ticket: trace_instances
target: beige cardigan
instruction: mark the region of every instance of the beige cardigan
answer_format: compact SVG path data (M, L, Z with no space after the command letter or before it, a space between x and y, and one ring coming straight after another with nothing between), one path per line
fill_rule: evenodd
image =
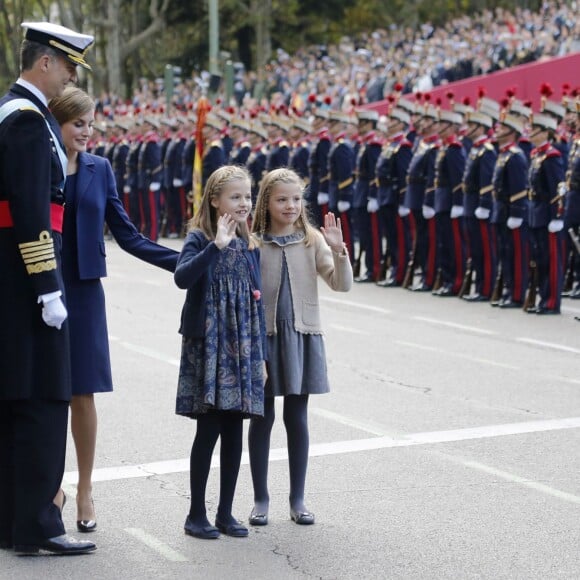
M343 292L349 291L352 285L353 275L351 264L346 251L339 255L332 252L321 234L317 232L316 242L307 247L303 239L281 247L274 243L266 240L262 240L260 261L262 280L262 295L265 312L267 334L276 334L276 312L281 279L283 253L285 251L294 312L295 330L307 334L322 334L319 305L317 281L318 273L333 290Z

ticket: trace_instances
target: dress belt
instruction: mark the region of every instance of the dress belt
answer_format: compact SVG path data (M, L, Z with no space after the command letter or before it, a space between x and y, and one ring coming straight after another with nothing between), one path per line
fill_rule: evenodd
M64 205L52 203L50 205L50 212L51 226L52 230L62 233L63 223ZM13 222L8 200L0 200L0 228L9 228L13 227Z

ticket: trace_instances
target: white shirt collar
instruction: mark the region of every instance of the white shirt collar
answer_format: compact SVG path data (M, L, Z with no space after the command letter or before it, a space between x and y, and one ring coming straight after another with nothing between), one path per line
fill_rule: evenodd
M46 96L34 85L28 81L21 78L18 78L15 83L27 89L31 92L48 108L48 102Z

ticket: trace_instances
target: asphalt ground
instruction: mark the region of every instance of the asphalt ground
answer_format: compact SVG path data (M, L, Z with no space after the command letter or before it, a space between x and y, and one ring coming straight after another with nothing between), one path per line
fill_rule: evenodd
M177 332L184 293L174 285L171 274L138 261L108 241L109 276L105 281L115 392L96 396L100 422L94 486L98 531L88 537L99 545L95 554L76 557L42 556L22 557L0 551L0 579L21 579L306 578L335 579L580 579L580 376L579 369L580 341L580 303L565 299L563 315L542 317L458 300L357 284L349 294L336 294L319 282L332 393L310 398L311 453L307 484L307 505L316 515L315 526L298 526L289 519L286 443L279 405L272 440L270 475L271 506L268 527L250 529L250 538L203 541L183 535L183 525L189 506L189 455L196 423L173 414L181 340ZM234 507L235 516L246 521L252 506L252 489L247 456L244 452ZM76 464L70 439L65 479L69 499L63 515L70 534L75 535L74 489ZM208 483L208 514L212 520L217 504L219 470L217 458ZM162 241L179 250L180 240Z

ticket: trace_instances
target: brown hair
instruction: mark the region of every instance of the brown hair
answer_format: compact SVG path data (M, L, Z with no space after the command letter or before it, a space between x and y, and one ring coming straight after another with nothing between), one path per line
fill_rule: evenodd
M206 184L200 206L189 224L189 230L197 229L203 232L208 239L214 240L216 236L218 215L216 210L210 202L214 199L219 198L225 185L231 182L245 180L251 184L251 178L249 172L244 168L240 166L227 165L219 168L211 174ZM250 249L256 248L256 243L254 239L251 235L247 223L237 225L236 234L247 241Z
M256 204L252 229L253 232L261 236L269 231L271 224L269 210L268 210L270 198L275 188L280 184L287 184L296 185L303 194L304 190L304 183L297 173L290 169L286 168L280 168L271 171L265 175L261 182ZM319 233L309 220L305 201L303 197L300 215L296 221L297 227L303 230L305 234L305 242L307 246L314 242Z
M84 91L76 87L71 86L66 88L61 95L52 99L49 103L49 108L61 127L65 123L78 118L94 110L95 106L93 99Z

